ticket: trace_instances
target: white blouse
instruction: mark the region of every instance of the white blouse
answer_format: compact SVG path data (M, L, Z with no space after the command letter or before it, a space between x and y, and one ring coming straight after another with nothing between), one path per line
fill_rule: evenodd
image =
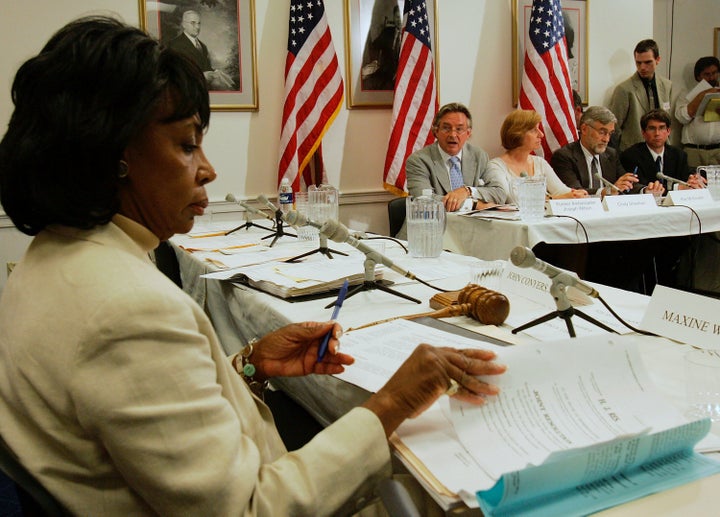
M542 157L535 155L530 155L534 165L534 177L544 177L546 181L546 187L547 193L551 196L557 196L569 193L572 190L563 183L546 160ZM507 204L518 204L517 180L519 178L510 170L506 162L499 157L489 161L487 167L488 171L493 170L502 172L502 177L504 181L503 187L508 194Z

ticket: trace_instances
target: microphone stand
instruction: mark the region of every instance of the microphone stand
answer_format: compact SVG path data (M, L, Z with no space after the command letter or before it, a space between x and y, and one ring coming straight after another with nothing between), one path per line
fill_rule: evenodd
M339 254L339 255L348 256L348 254L328 247L327 244L327 237L320 233L319 236L319 247L315 249L301 254L286 260L283 262L292 263L297 262L301 259L316 253L321 253L326 256L330 259L333 259L332 253Z
M254 223L250 218L250 213L246 209L245 214L245 223L230 230L225 233L225 235L229 235L232 233L241 229L245 229L249 231L249 227L257 227L261 229L269 231L273 231L273 229Z
M366 258L364 262L364 279L363 283L355 287L346 294L346 299L360 292L377 289L394 295L413 302L420 305L421 301L410 296L392 289L385 285L382 280L375 280L375 267L378 262L382 263L378 256L374 256L379 252L366 252ZM332 302L324 308L331 308L336 302Z
M516 328L511 331L512 334L516 334L524 330L545 322L557 317L564 320L571 338L575 338L576 336L571 316L575 315L611 333L617 333L616 331L578 309L573 307L568 298L566 292L567 287L572 285L573 281L570 274L563 272L552 278L552 283L550 289L550 293L553 297L556 303L557 310L540 317Z
M297 235L291 233L287 233L284 229L283 211L278 208L275 212L275 223L273 233L261 238L264 240L273 237L273 239L268 247L272 247L277 241L280 238L287 235L288 236L297 238Z

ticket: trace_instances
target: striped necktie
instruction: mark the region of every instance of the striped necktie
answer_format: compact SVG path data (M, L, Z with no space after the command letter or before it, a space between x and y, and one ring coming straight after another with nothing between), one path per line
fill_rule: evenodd
M460 159L456 156L452 156L450 159L450 176L451 190L454 190L463 186L464 186L464 181L460 167Z
M593 156L591 163L591 173L590 175L588 188L591 190L593 189L593 184L596 178L596 176L598 172L598 168L597 157Z

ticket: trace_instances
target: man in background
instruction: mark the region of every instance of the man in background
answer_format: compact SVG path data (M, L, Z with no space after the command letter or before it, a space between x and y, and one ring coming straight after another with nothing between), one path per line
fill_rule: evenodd
M472 134L472 117L467 107L458 103L452 103L442 106L434 118L432 128L436 141L409 156L406 162L407 185L410 196L420 196L424 189L432 189L435 194L442 195L446 210L452 212L462 209L470 210L493 204L505 203L507 196L502 178L499 172L486 171L488 156L484 150L466 143Z
M651 39L639 41L634 50L634 56L637 72L616 87L613 93L608 107L613 113L617 119L617 129L619 134L613 142L614 147L617 139L618 151L623 151L630 146L643 140L640 130L640 117L652 109L663 109L669 113L673 113L674 101L671 80L657 76L656 69L660 61L659 49L657 43Z
M688 162L691 167L720 164L720 121L705 121L704 114L697 111L706 95L720 92L718 77L720 72L720 59L711 55L697 60L694 67L694 77L699 84L689 92L686 90L681 93L678 100L675 116L684 126L682 130L682 143L688 158Z
M172 48L186 55L198 65L205 76L209 89L214 90L227 90L235 88L233 82L229 75L221 70L217 70L212 67L208 49L206 45L199 38L201 27L201 22L199 12L192 10L188 10L183 13L181 25L183 30L178 36L168 42L168 47Z

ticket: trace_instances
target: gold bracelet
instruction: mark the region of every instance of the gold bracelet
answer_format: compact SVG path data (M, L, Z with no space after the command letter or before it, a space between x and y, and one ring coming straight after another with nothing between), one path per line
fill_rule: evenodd
M253 337L247 344L235 357L233 364L237 372L243 379L254 394L263 400L264 391L268 388L269 380L261 381L253 379L256 372L256 367L249 361L254 351L254 345L258 340ZM238 357L240 360L238 363Z

